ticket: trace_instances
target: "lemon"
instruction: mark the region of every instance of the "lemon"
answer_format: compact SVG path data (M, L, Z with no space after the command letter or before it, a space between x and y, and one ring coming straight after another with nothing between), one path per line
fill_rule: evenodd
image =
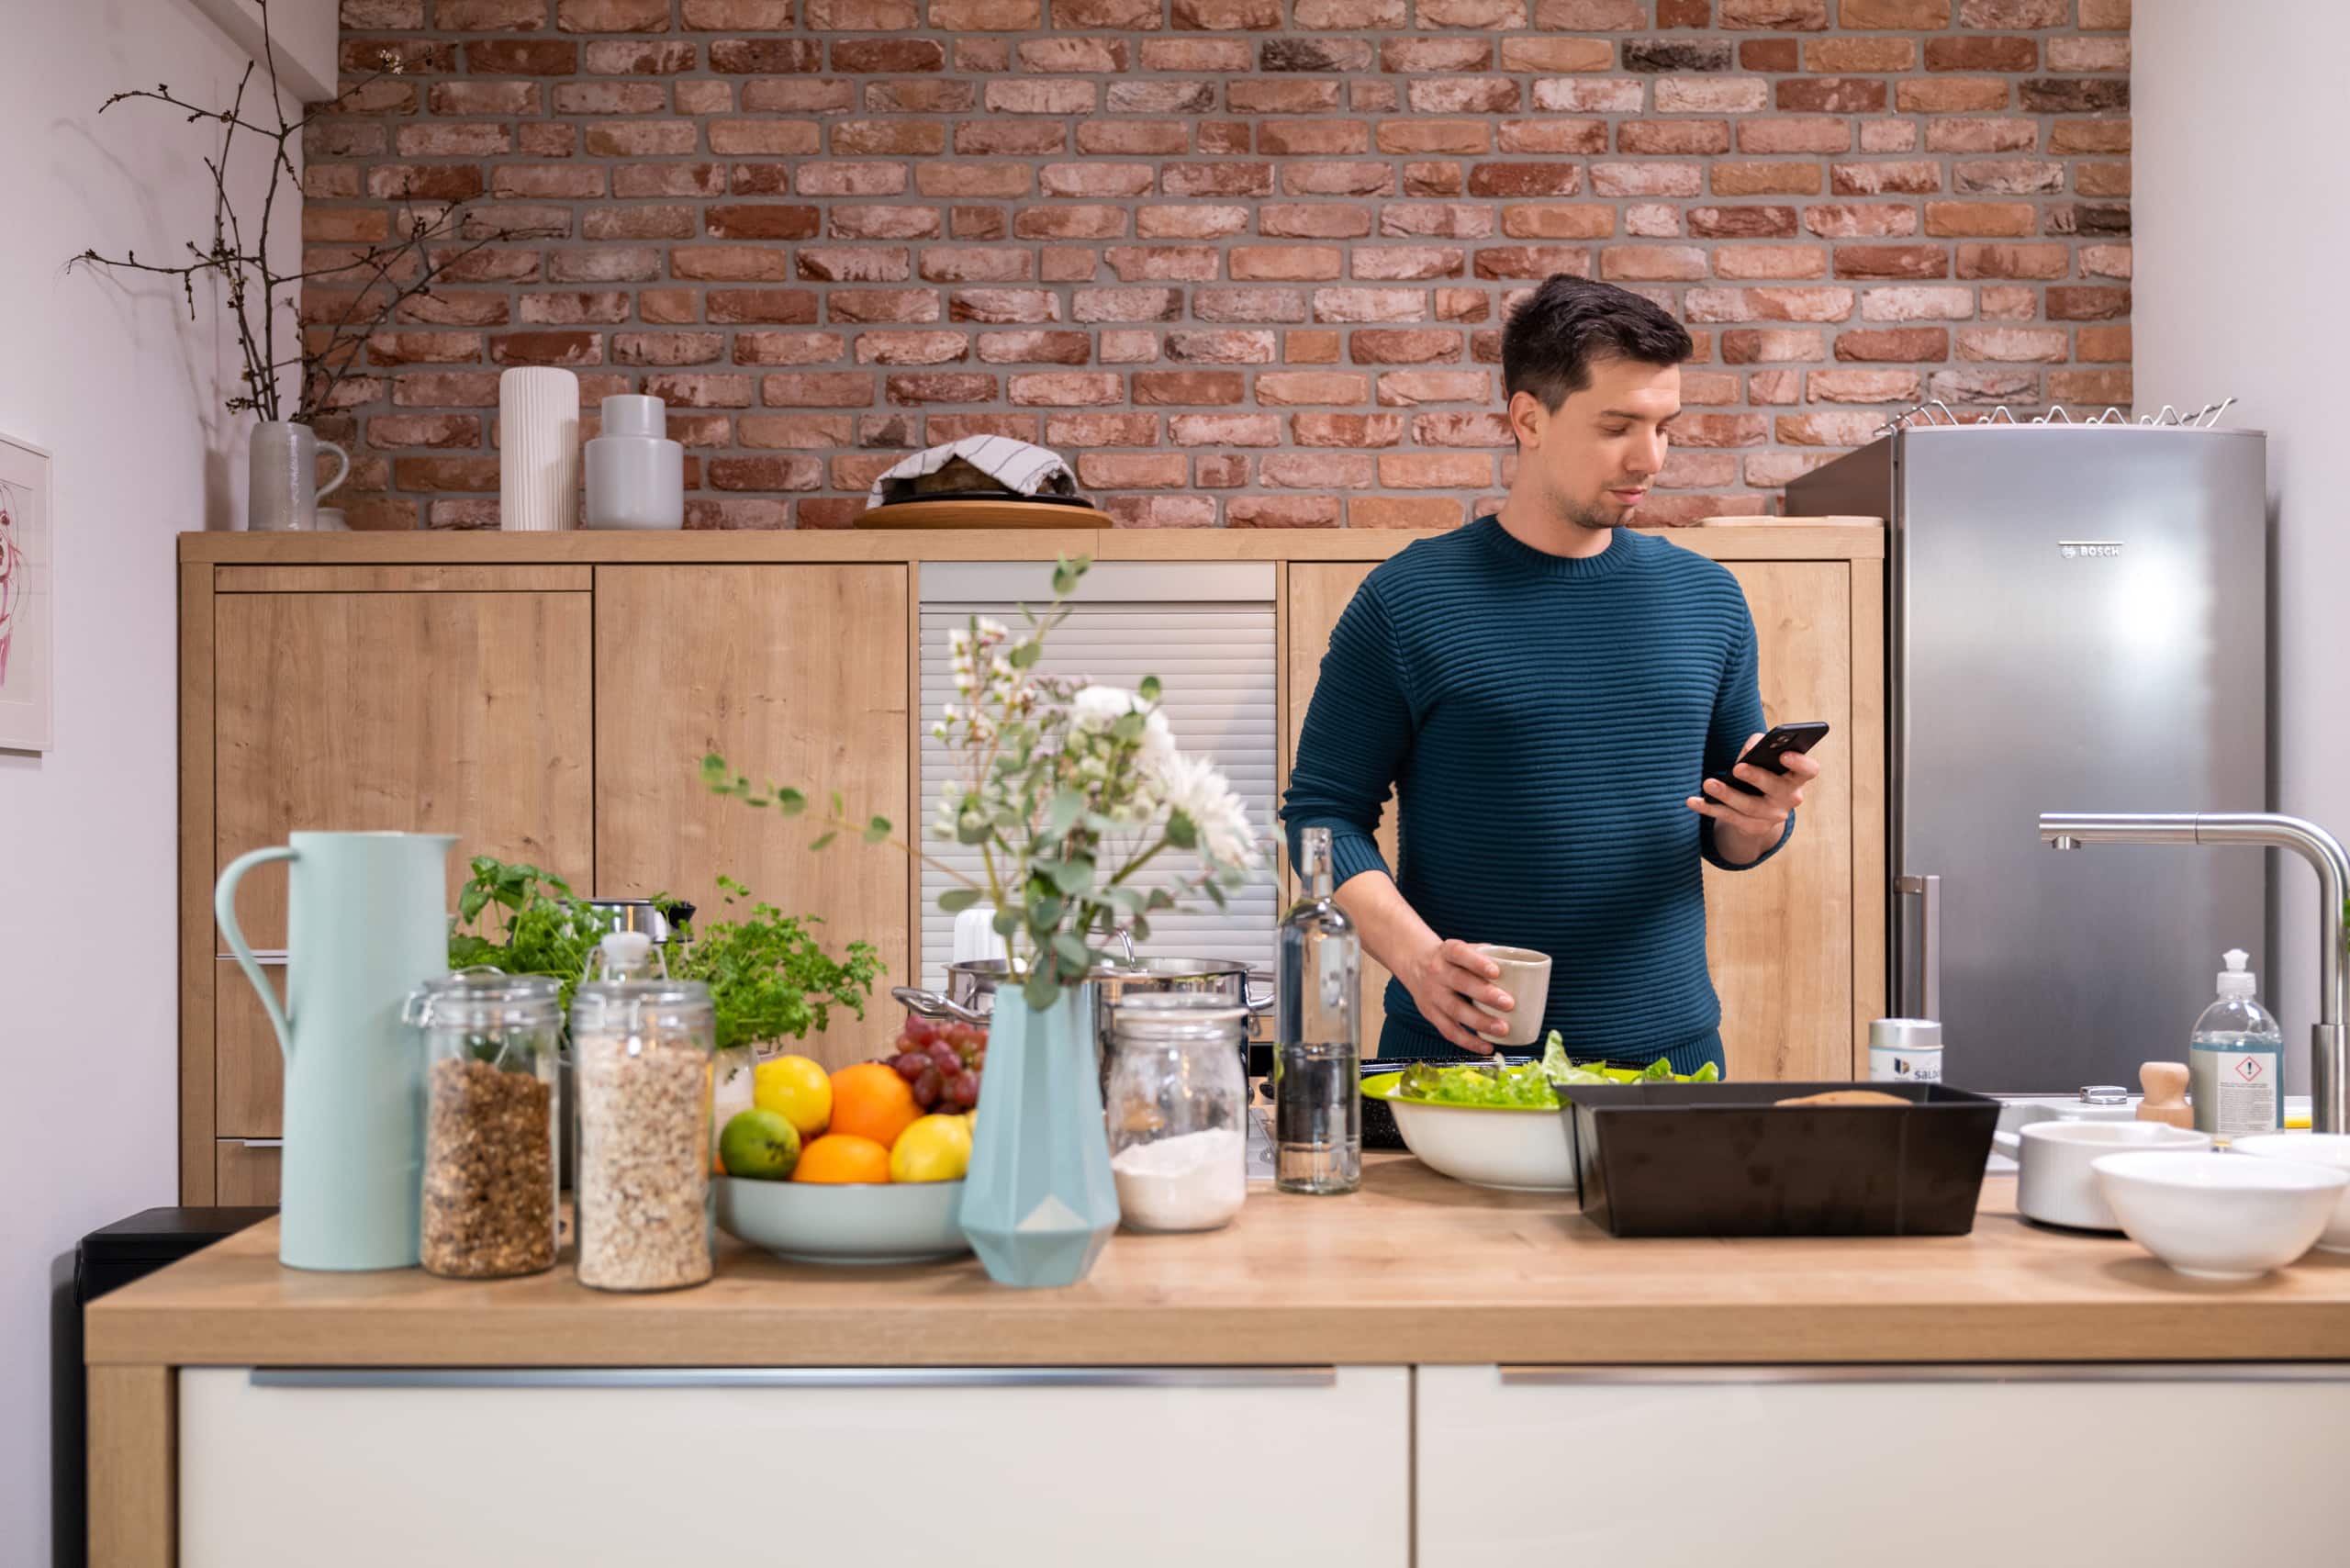
M959 1115L930 1114L916 1120L898 1139L890 1155L890 1176L893 1183L957 1181L966 1176L971 1154L970 1130Z
M821 1135L830 1124L833 1106L833 1092L828 1073L821 1064L802 1056L786 1055L757 1063L754 1076L754 1103L757 1108L772 1111L787 1119L804 1138Z

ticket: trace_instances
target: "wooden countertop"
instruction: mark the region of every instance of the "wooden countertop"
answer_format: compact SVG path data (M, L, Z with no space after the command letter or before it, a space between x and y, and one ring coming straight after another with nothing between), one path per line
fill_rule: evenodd
M1372 1155L1360 1195L1317 1201L1256 1189L1239 1218L1224 1231L1188 1237L1118 1236L1080 1286L1031 1293L994 1286L975 1262L868 1270L789 1266L724 1239L718 1279L683 1293L619 1296L580 1287L567 1261L547 1275L484 1284L441 1281L413 1271L364 1274L303 1273L277 1266L274 1220L113 1294L87 1309L87 1360L95 1365L811 1365L1506 1363L1588 1364L2350 1360L2350 1258L2320 1254L2256 1283L2208 1283L2176 1274L2127 1241L2044 1231L2015 1217L2011 1179L1991 1179L1971 1237L1919 1239L1616 1240L1583 1221L1568 1200L1477 1190L1435 1175L1404 1155Z

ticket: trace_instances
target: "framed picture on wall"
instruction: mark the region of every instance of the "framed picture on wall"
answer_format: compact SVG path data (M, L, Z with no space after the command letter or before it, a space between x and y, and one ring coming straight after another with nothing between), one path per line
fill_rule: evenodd
M50 456L44 449L0 433L0 749L46 751L51 744L52 568Z

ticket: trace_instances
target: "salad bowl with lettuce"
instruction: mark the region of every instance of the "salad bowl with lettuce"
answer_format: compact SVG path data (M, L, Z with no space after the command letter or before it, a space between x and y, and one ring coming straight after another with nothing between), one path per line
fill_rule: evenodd
M1559 1033L1552 1031L1541 1060L1505 1067L1492 1063L1415 1063L1402 1071L1366 1078L1361 1092L1391 1108L1407 1149L1432 1170L1469 1183L1513 1191L1574 1192L1576 1179L1567 1120L1558 1114L1560 1086L1639 1081L1713 1081L1719 1076L1709 1063L1694 1075L1675 1074L1662 1061L1643 1070L1571 1061Z

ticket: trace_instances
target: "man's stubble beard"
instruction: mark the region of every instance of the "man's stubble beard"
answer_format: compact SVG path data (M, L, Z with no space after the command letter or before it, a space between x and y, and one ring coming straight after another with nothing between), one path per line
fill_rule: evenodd
M1551 516L1576 528L1595 532L1614 529L1620 521L1620 507L1606 511L1576 503L1546 479L1542 486L1546 509Z

